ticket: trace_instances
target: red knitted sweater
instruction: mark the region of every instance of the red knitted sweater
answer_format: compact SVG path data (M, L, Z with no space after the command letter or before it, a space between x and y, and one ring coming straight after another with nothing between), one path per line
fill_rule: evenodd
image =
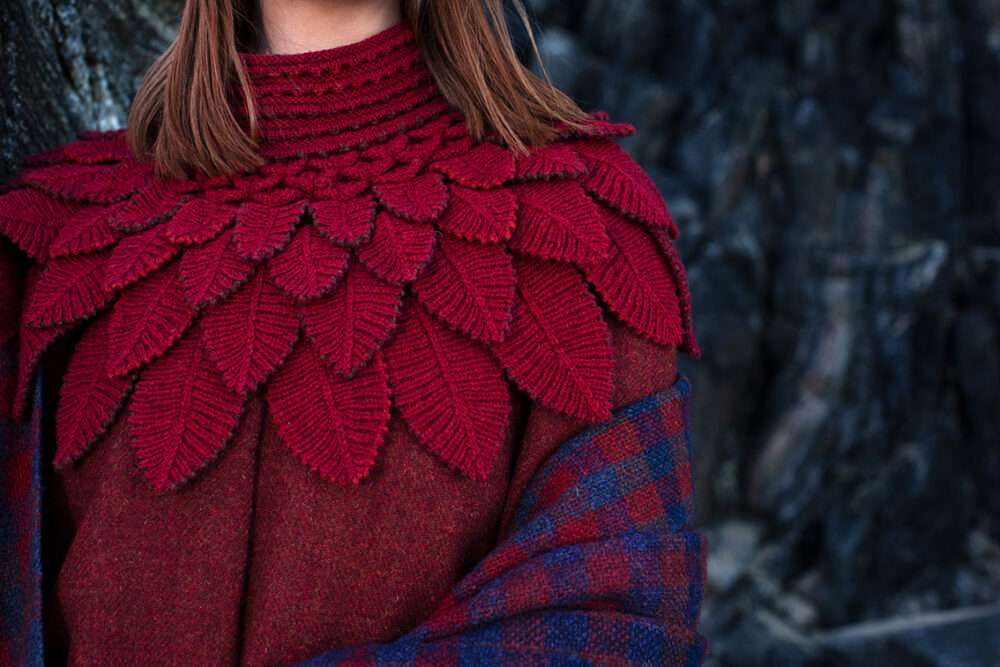
M317 615L340 608L342 632L327 642L370 641L404 631L497 538L501 515L545 448L583 425L609 418L612 408L672 382L672 372L649 385L621 373L672 369L674 348L697 357L683 268L671 243L678 233L653 183L612 139L633 131L595 113L587 133L564 131L559 139L522 157L495 143L474 140L429 75L406 21L354 45L294 55L245 55L261 125L263 166L250 174L176 181L157 177L128 151L122 131L81 133L77 141L27 159L0 199L0 231L33 260L25 280L20 318L5 318L22 339L18 378L0 406L23 416L32 372L50 348L49 372L58 378L54 465L60 472L47 501L52 521L49 557L63 564L47 610L54 646L84 662L90 640L94 656L159 645L136 630L100 631L108 603L120 625L150 614L181 629L202 623L187 613L218 588L235 627L287 625L288 598L246 608L249 590L288 588ZM325 579L288 574L296 558L280 562L269 584L252 557L263 543L273 555L288 541L352 564L346 583L359 588L437 561L444 573L436 583L378 595L351 616L342 597L307 590ZM313 634L282 626L264 647L242 648L245 662L308 657ZM230 524L200 558L188 534ZM115 575L144 580L115 608ZM367 541L344 545L346 524L368 522ZM151 566L136 554L153 548L169 562ZM528 416L540 410L558 426L530 425ZM225 640L218 654L231 658L237 640ZM261 524L280 515L282 535ZM237 101L233 112L246 127L246 109ZM210 572L224 561L224 586ZM186 601L163 608L167 592ZM174 652L185 640L161 645Z

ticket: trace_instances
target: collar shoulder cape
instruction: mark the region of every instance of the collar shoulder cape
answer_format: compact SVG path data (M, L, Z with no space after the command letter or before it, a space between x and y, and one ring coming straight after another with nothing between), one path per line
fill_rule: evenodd
M654 184L612 139L633 132L594 113L585 131L568 131L524 157L490 141L472 139L457 111L447 103L422 61L406 21L367 40L343 47L294 55L242 54L252 84L265 164L253 172L179 181L159 177L126 146L124 130L80 133L73 142L25 159L0 196L0 230L33 259L23 294L17 387L4 409L23 420L30 394L28 383L45 349L58 337L83 327L61 384L55 425L57 469L84 455L126 406L139 462L152 489L171 490L203 469L227 443L252 392L264 391L282 438L301 462L331 482L357 484L377 457L393 405L423 446L464 474L482 479L501 445L509 411L508 379L538 402L591 423L611 417L613 351L602 309L644 336L697 357L683 268L671 242L679 234ZM233 114L248 128L247 107L236 102Z

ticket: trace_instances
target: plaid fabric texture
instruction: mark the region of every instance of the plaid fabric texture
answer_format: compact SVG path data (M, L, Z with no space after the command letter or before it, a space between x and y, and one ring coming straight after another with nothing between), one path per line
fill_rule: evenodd
M40 370L34 376L32 407L28 422L4 418L5 411L0 411L0 665L42 665L40 535L40 481L41 393ZM17 374L18 338L0 344L0 386L8 385Z
M320 655L302 665L701 665L709 651L709 639L696 632L706 572L707 538L691 529L694 506L691 469L692 451L689 416L690 381L681 373L673 385L617 410L610 419L585 430L561 445L538 472L519 503L507 536L457 585L429 619L397 641L342 649Z

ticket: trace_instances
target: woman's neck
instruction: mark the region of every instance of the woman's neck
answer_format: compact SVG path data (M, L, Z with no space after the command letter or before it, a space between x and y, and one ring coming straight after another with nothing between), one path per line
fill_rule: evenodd
M292 54L327 49L354 43L376 34L399 22L402 17L399 0L257 0L261 27L261 43L256 51L265 54Z

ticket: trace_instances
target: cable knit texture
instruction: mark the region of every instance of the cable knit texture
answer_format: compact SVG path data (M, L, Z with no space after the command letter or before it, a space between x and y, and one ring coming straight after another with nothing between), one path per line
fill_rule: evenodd
M473 139L424 66L410 26L405 21L373 37L344 47L293 55L242 54L252 82L266 164L251 173L176 181L158 177L128 151L123 131L81 132L76 142L27 158L0 198L0 230L34 260L25 285L17 385L2 398L5 412L24 418L31 376L48 346L72 330L82 328L59 393L54 464L59 468L85 455L126 405L136 454L150 488L166 492L198 474L228 444L253 395L264 395L284 443L304 465L335 484L358 484L370 471L386 435L393 406L424 448L464 475L484 479L502 443L510 409L507 380L553 410L592 423L611 417L613 354L604 314L611 314L639 335L698 357L683 269L672 243L678 232L654 184L613 140L633 130L594 113L587 132L563 131L559 139L522 157L495 143ZM246 107L234 101L234 114L248 128Z

